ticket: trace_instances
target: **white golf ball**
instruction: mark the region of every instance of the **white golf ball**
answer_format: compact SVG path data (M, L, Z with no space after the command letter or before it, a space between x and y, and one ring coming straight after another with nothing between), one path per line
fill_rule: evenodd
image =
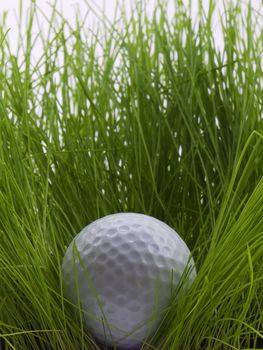
M175 231L167 225L159 220L152 217L136 213L119 213L100 218L84 228L73 240L67 250L63 259L62 268L66 296L75 304L80 305L85 312L84 317L89 331L102 343L122 349L133 349L140 346L144 339L155 330L163 314L164 309L168 307L171 294L177 285L187 265L190 269L187 281L189 285L196 276L196 270L188 248L185 243Z

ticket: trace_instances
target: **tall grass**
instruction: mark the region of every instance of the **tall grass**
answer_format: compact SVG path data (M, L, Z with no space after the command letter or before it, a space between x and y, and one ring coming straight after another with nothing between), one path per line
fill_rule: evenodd
M56 350L99 349L64 297L61 276L61 260L67 246L77 232L91 221L108 213L134 211L152 215L174 227L185 240L192 251L197 265L198 275L189 293L172 302L157 332L142 345L142 349L251 349L263 347L263 185L262 48L262 17L248 3L245 14L238 2L227 4L220 18L225 48L218 50L212 22L215 1L210 1L209 12L203 11L201 0L197 30L183 1L178 0L173 20L168 19L166 6L158 2L152 18L147 16L142 1L136 5L131 20L124 14L111 25L104 17L98 28L88 30L85 22L76 17L76 25L73 29L65 19L57 27L55 18L61 18L54 3L53 16L47 19L49 31L37 35L43 48L36 62L33 55L36 38L32 28L44 15L33 1L29 12L26 31L15 55L9 47L9 33L3 15L0 33L0 349L49 349Z

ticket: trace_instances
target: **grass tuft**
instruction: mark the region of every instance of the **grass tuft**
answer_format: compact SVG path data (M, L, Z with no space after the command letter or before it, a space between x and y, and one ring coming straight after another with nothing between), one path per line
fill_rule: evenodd
M2 15L0 29L0 349L59 349L99 349L90 335L80 323L63 294L61 268L61 261L66 248L77 232L91 221L106 214L125 211L140 212L157 217L176 229L191 248L197 265L198 275L189 292L172 301L159 328L142 348L149 349L189 350L194 349L253 349L263 347L263 183L262 42L261 15L248 3L245 8L237 2L227 3L219 20L225 45L219 50L213 31L212 17L215 10L215 2L211 0L209 10L205 11L200 0L198 16L194 20L182 1L177 1L174 16L170 20L165 2L157 1L152 17L146 14L144 1L135 4L132 18L117 10L112 24L87 1L87 16L77 16L74 27L57 11L55 1L51 18L47 18L34 1L29 8L24 36L20 35L16 52L9 47L10 31L6 26L7 13ZM92 11L102 18L97 26L88 29L87 22ZM39 28L43 18L48 26L44 34ZM22 0L18 27L22 30ZM41 49L36 56L36 48L40 43ZM38 26L38 34L33 30L34 24Z

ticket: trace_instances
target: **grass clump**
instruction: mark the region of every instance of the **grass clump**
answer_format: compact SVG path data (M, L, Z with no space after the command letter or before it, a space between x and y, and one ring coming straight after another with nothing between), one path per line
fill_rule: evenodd
M192 251L197 264L198 276L189 292L179 303L173 302L155 335L143 345L143 349L251 349L263 347L263 247L263 172L262 65L262 33L257 33L261 17L248 3L245 13L238 3L230 3L220 18L225 47L220 51L217 47L212 24L214 4L211 0L208 13L203 10L201 0L196 29L188 9L178 0L172 21L168 18L166 6L158 2L152 17L147 16L142 1L136 5L131 19L117 13L112 26L104 19L96 29L87 29L86 22L77 17L74 29L57 11L54 3L52 18L48 19L48 32L35 37L32 28L44 15L33 1L29 12L26 33L15 54L9 47L9 33L3 16L0 31L0 291L0 347L4 349L99 349L83 326L74 316L63 294L61 275L61 260L67 246L77 232L89 222L106 214L124 211L140 212L157 217L175 228L185 240ZM34 47L37 41L41 43L42 49L38 59L34 60ZM61 24L55 25L58 17Z

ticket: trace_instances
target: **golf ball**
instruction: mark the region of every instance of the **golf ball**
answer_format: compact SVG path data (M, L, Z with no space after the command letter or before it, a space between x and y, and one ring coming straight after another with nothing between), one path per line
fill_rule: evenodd
M80 305L84 312L84 316L87 327L96 339L105 344L123 349L134 349L139 348L145 338L151 335L158 325L165 309L169 306L169 300L187 265L188 270L187 285L191 284L196 275L195 264L185 243L175 231L166 224L155 218L146 215L135 213L118 213L101 218L86 226L73 240L66 251L62 264L63 277L66 296L76 305Z

